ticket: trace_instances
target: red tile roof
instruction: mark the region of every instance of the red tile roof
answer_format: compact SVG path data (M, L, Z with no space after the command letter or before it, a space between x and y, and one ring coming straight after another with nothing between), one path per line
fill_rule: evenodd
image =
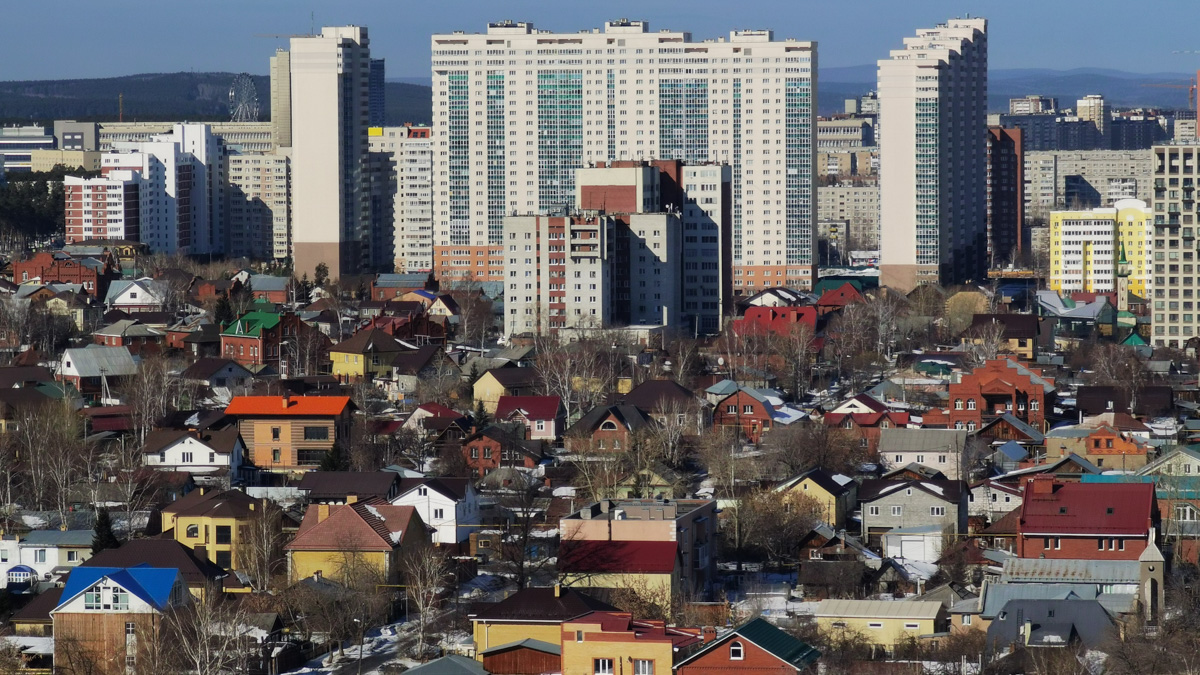
M677 543L668 541L626 541L586 540L566 543L562 547L558 560L558 566L561 571L569 573L652 573L669 574L675 570L677 555Z
M897 426L907 426L909 422L909 414L905 412L892 412L882 413L874 412L872 413L826 413L824 420L825 426L839 426L848 416L858 427L872 427L879 426L884 419Z
M412 506L395 506L376 498L372 498L349 505L328 505L328 517L321 520L319 516L322 505L309 505L296 536L285 548L290 550L344 551L349 550L378 551L390 551L401 544L411 526L417 526L422 522Z
M342 413L350 403L349 396L305 396L293 397L271 396L239 396L234 398L225 410L226 414L248 416L336 416Z
M847 282L835 289L831 289L822 294L817 303L818 306L827 307L842 307L854 302L861 302L863 299L862 295L857 291L851 283Z
M553 420L558 416L558 412L561 406L561 399L557 396L505 396L499 398L495 415L496 419L508 419L512 413L519 411L529 420Z
M1025 487L1019 527L1021 534L1126 534L1134 536L1145 536L1149 530L1152 511L1155 501L1154 485L1150 483L1060 483L1048 478L1038 477Z

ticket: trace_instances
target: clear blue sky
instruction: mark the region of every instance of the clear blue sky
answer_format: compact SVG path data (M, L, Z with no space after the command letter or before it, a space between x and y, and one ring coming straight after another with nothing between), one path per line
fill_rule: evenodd
M489 19L529 20L539 27L565 31L602 26L604 20L622 17L650 20L652 29L689 30L695 39L725 35L732 28L772 28L777 36L818 41L822 66L847 66L873 63L917 28L969 13L990 19L990 56L992 68L1110 68L1139 72L1183 72L1200 68L1200 55L1175 55L1171 50L1200 49L1194 21L1169 19L1196 16L1196 0L1163 0L1147 5L1114 0L1009 0L1005 2L917 0L562 0L190 0L49 0L5 3L0 28L0 80L76 78L187 70L267 73L269 55L285 40L254 36L309 32L311 14L317 25L361 24L371 28L372 54L387 59L388 77L429 76L429 33L455 30L482 31Z

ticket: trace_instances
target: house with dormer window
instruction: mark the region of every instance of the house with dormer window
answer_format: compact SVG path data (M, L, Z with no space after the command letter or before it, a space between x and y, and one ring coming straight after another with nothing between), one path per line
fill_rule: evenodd
M55 670L63 672L86 672L98 675L123 675L137 670L140 661L145 659L149 650L157 648L165 613L188 604L192 596L177 569L139 566L128 568L104 567L80 567L72 570L62 591L59 604L51 612L55 642Z

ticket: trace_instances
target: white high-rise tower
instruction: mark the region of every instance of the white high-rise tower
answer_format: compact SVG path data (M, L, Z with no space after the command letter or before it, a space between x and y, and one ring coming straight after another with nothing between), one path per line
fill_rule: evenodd
M878 61L878 93L881 121L885 128L880 144L881 283L905 291L922 283L949 284L981 279L986 270L987 222L987 19L953 19L932 29L919 30L915 37L905 38L905 48L892 51L889 59Z
M575 190L575 170L604 160L679 159L695 165L716 160L732 167L734 292L753 293L769 286L811 287L815 282L815 205L814 164L817 43L776 38L770 30L732 31L728 37L693 42L690 32L651 31L647 22L623 19L577 33L538 31L531 23L492 23L484 34L453 33L432 35L434 134L434 259L438 276L504 280L503 219L514 214L552 214L571 207Z

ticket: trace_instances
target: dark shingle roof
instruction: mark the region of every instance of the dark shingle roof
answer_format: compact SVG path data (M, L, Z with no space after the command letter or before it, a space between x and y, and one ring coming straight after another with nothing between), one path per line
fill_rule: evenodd
M225 570L209 560L196 556L193 550L171 539L159 539L147 538L130 540L118 548L101 551L81 564L86 567L133 567L144 564L159 567L166 567L178 569L185 583L192 587L219 580L223 583L228 574Z
M343 499L350 495L354 495L361 499L376 497L387 499L390 495L392 488L399 479L399 474L388 471L366 472L344 471L314 471L305 473L298 486L298 490L307 491L309 500L334 499Z
M506 621L564 622L597 611L621 611L616 608L590 596L567 587L562 587L556 598L554 587L523 588L502 601L479 608L468 617L475 620Z
M632 405L647 411L657 411L667 401L677 400L688 405L693 404L696 398L693 393L673 380L657 379L646 381L634 388L624 397L623 404Z
M736 628L730 633L717 640L707 643L690 656L675 664L676 669L702 655L727 644L736 637L747 640L798 670L803 670L820 658L820 652L810 645L788 634L761 618L756 618Z
M619 420L632 432L653 423L652 419L643 410L633 405L621 404L612 406L599 406L592 409L568 429L567 433L591 433L611 414Z

